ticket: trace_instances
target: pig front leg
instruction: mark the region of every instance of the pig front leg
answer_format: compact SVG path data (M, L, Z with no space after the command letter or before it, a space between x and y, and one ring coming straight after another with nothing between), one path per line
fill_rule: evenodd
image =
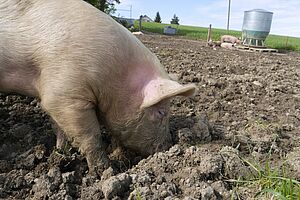
M102 172L110 166L109 160L105 151L103 142L100 137L100 126L96 114L95 108L90 102L81 100L72 99L72 100L63 96L57 97L52 97L42 96L42 104L45 109L55 121L64 132L71 142L73 146L78 147L81 153L83 153L87 160L89 168L89 172L93 175L102 175Z
M62 130L55 121L51 118L50 119L52 127L52 128L55 132L56 136L56 148L60 150L63 150L67 144L67 139L65 135Z

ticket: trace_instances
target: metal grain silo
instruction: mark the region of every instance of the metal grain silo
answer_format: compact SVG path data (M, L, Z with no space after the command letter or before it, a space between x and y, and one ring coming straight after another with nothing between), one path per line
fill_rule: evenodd
M270 31L272 21L273 13L262 9L252 9L254 10L245 11L244 14L244 18L242 30L242 37L243 43L244 45L257 46L264 46L264 42Z

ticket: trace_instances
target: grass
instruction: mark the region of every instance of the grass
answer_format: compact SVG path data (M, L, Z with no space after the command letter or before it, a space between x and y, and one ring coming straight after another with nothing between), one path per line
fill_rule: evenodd
M229 180L229 182L233 182L235 184L233 190L232 199L236 198L239 199L239 187L246 187L258 191L253 198L262 199L267 199L290 200L300 200L300 182L294 179L288 177L286 172L288 168L284 165L280 167L274 168L270 165L271 149L268 155L268 158L263 165L254 159L254 161L249 161L245 159L241 159L254 171L253 177L235 180Z
M68 143L70 142L66 142L62 148L63 149L59 149L55 148L54 150L55 154L62 156L63 157L72 155L71 154L72 146Z
M277 169L272 169L268 160L264 166L257 163L253 163L246 160L244 160L257 174L255 177L248 180L233 180L236 184L236 188L241 187L241 186L245 187L245 186L258 189L258 191L254 197L259 199L263 198L269 199L292 200L300 200L300 182L296 180L287 177L285 172L285 168Z
M177 28L177 35L183 36L192 39L202 40L206 40L207 36L208 28L191 26L179 25L180 26L174 25L157 23L153 22L142 22L142 30L150 32L163 34L163 28L166 26L171 26L175 28ZM299 51L300 53L300 38L283 36L275 35L269 35L266 41L266 45L270 48L274 48L282 50L288 50ZM237 37L241 37L241 31L237 31L231 30L228 32L224 29L214 29L213 27L212 32L212 39L215 40L220 40L220 36L227 34L232 35ZM135 28L138 28L138 21L136 21L135 24Z
M229 180L229 182L233 182L234 184L232 195L232 199L236 198L239 199L239 194L241 190L246 188L253 192L254 190L254 198L259 199L268 199L291 200L300 200L300 181L290 178L287 172L291 171L286 165L284 161L280 161L280 166L275 167L271 165L271 157L274 150L271 146L266 155L267 156L263 165L254 157L251 158L252 161L241 158L246 165L249 166L249 169L252 173L247 177L240 178L237 180ZM274 143L280 136L281 128L281 124L277 123L267 123L263 121L258 119L257 121L251 122L245 126L245 133L250 135L255 134L261 133L262 134L273 135ZM284 156L280 155L279 154L280 160L284 160ZM249 152L253 151L249 147Z
M141 194L140 193L138 189L137 188L136 200L142 200Z
M282 128L282 124L276 123L267 123L264 121L260 119L257 119L256 121L250 122L245 126L244 130L247 135L258 134L266 134L270 136L271 135L278 137L282 136L281 135Z

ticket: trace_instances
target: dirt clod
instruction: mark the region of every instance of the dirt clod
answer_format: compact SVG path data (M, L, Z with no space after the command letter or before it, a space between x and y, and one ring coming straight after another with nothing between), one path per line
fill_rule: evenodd
M116 196L119 196L123 194L127 191L128 191L131 181L131 177L127 174L123 173L116 176L114 176L103 182L102 186L102 190L106 199L110 199Z

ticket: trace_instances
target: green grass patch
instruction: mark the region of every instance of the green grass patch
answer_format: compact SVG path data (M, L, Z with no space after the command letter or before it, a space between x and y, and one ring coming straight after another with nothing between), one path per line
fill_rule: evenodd
M63 157L69 156L71 155L72 147L69 142L66 142L62 148L63 149L59 149L55 148L54 151L54 153Z
M243 195L243 189L248 188L252 193L254 198L259 199L267 199L290 200L300 200L300 182L290 177L289 173L291 170L288 165L286 165L284 156L280 156L280 160L279 164L276 164L276 161L271 161L272 158L276 158L279 159L274 153L273 144L265 155L264 161L259 161L255 156L251 156L247 159L241 158L245 165L249 166L249 176L240 178L237 180L229 180L229 182L233 183L233 189L232 198L233 200L236 196L238 200L241 193ZM244 134L249 135L269 135L272 139L272 143L277 141L281 137L282 125L281 123L267 123L264 121L259 119L252 122L250 122L246 125L244 130ZM249 144L249 154L253 149Z
M207 36L208 28L191 26L179 25L174 25L166 24L151 22L142 22L142 30L155 33L163 34L163 30L165 26L171 26L175 28L177 28L177 35L186 37L190 39L202 40L206 40ZM272 48L283 50L287 50L298 51L300 52L300 38L275 35L269 35L266 40L266 43L267 47ZM241 31L236 31L232 30L228 31L224 29L217 29L213 28L212 31L212 39L215 40L220 40L220 36L227 34L232 35L237 37L241 37ZM139 21L135 21L135 28L138 28Z
M266 40L267 47L268 46L272 48L279 49L280 49L296 51L300 52L300 38L284 36L273 35L269 35Z
M238 193L240 187L246 187L254 189L258 191L253 198L262 199L267 199L290 200L300 200L300 182L288 177L286 171L286 167L282 167L275 169L271 167L269 160L268 159L264 165L262 165L255 161L250 161L243 159L245 163L251 167L251 168L256 174L255 176L247 179L229 180L235 184L233 191L234 191L235 195L239 197L239 191Z

